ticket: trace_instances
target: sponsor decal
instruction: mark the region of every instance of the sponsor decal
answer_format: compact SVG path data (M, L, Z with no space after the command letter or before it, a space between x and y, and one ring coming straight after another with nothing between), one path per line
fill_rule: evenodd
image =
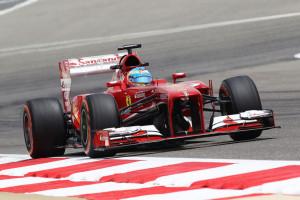
M113 64L117 63L124 54L112 54L108 55L98 56L89 57L85 57L77 59L68 59L63 61L64 66L72 68L84 66L91 65L96 65L109 64Z
M91 58L85 59L87 58L80 58L79 61L79 65L92 65L103 64L107 64L116 63L114 62L118 61L118 57L113 57L109 58L94 58L96 59Z
M139 92L135 94L135 98L144 98L146 96L145 92Z

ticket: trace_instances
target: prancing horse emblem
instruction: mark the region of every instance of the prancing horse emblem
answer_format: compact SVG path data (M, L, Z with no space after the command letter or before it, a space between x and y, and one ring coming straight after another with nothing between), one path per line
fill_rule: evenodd
M126 97L126 105L129 106L132 104L131 98L128 94Z

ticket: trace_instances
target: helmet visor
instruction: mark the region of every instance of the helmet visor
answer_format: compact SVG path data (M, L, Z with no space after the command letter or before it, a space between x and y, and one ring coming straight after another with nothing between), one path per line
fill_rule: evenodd
M151 82L152 81L152 77L148 76L142 76L138 77L135 77L133 81L135 83L143 83L147 84Z

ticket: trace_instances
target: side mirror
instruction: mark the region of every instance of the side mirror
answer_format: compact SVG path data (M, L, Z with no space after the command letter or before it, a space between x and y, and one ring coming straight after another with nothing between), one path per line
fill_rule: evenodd
M121 81L109 81L111 82L107 82L106 85L109 89L109 87L121 86L122 82L121 84Z
M176 83L177 78L178 79L185 78L186 76L186 74L182 72L183 73L174 73L172 74L173 82L174 83Z

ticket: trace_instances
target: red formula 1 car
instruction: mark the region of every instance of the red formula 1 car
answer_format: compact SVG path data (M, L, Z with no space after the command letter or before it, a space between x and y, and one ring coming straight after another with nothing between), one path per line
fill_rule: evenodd
M66 147L83 148L86 155L93 157L109 156L113 155L119 150L126 147L157 143L179 142L190 139L215 136L228 134L232 139L236 141L253 139L261 135L262 130L276 128L272 110L262 110L261 101L254 82L247 76L241 76L225 79L221 85L218 97L213 96L211 80L208 85L200 81L188 81L178 82L177 80L186 77L185 73L172 73L173 84L164 79L153 79L148 76L147 83L134 84L129 75L133 69L140 69L142 75L149 64L142 62L140 58L132 49L141 47L141 45L126 45L117 50L128 50L118 54L64 60L59 64L63 102L63 109L57 99L46 98L27 101L24 107L23 122L25 142L30 156L34 158L63 155ZM106 84L107 89L104 93L83 94L70 98L71 77L99 73L112 72L113 76L112 80ZM205 113L211 113L209 120L205 120ZM214 113L221 113L217 117Z

